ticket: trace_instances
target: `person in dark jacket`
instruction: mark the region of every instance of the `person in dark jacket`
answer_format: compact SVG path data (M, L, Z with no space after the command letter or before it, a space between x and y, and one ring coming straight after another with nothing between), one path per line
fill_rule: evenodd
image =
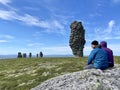
M113 67L114 66L114 62L113 51L111 49L107 48L107 42L106 41L102 41L100 44L101 48L107 52L108 57L109 67Z
M108 68L108 61L107 52L104 50L100 48L99 47L98 41L94 40L93 42L92 40L91 46L93 49L90 54L88 58L87 66L83 68L86 69L91 69L92 68L99 69L103 70Z

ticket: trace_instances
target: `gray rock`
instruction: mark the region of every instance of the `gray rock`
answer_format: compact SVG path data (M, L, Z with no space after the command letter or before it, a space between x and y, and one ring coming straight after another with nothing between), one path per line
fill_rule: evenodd
M70 37L69 44L72 50L73 54L74 55L78 57L83 57L83 50L85 42L85 31L82 25L82 22L73 21L75 22L71 23L70 28L71 28L71 32Z
M33 90L120 90L120 69L117 65L117 67L107 69L107 70L94 69L90 69L77 72L67 74L53 78L44 82L40 85L37 86L37 87L30 89Z
M18 52L18 56L16 57L21 58L22 58L22 53L20 52Z
M27 54L25 53L23 53L23 58L26 58L27 56Z

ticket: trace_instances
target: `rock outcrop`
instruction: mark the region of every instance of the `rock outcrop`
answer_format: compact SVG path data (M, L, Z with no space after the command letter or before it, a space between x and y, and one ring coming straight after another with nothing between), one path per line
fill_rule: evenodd
M69 44L72 50L73 54L74 55L78 57L83 57L83 50L85 42L85 31L82 25L82 22L73 21L75 22L71 23L70 28L71 28L71 32L70 37Z
M18 52L18 56L16 57L21 58L22 58L22 53L20 52Z
M90 69L81 71L68 74L56 77L46 81L36 87L31 89L32 90L120 90L120 66L115 66L114 68L110 68L106 70L103 70L103 71L99 69Z

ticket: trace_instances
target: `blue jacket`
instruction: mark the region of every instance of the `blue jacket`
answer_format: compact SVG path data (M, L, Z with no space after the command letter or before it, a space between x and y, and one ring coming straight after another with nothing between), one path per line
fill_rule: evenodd
M88 66L89 64L93 64L93 66L97 69L103 69L101 70L108 68L108 59L106 51L103 50L99 48L96 48L92 50L88 58Z

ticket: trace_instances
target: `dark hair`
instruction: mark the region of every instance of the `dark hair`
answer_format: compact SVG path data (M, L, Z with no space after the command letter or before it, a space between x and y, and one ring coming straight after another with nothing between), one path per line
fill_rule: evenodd
M90 43L93 45L98 45L98 41L95 40Z

